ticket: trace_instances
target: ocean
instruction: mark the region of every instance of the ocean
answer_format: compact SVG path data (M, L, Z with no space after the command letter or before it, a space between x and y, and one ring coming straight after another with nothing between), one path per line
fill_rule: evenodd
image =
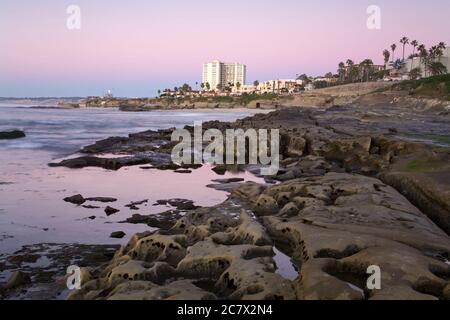
M155 214L171 209L165 206L152 206L157 200L179 198L194 200L196 205L205 206L217 204L226 199L227 193L205 187L213 180L219 177L206 166L194 171L190 174L178 174L171 171L141 170L139 166L123 168L117 171L110 171L100 168L69 169L65 168L50 168L47 163L76 154L81 147L111 136L122 136L150 129L158 129L193 125L194 121L204 121L213 120L232 121L252 115L257 111L243 110L227 110L163 111L128 113L113 109L71 109L33 108L25 106L0 106L0 131L15 129L26 131L26 138L14 140L0 140L0 254L12 253L25 245L44 243L123 244L135 233L150 229L144 225L134 225L121 222L135 213L144 214ZM80 193L86 197L113 197L119 200L111 205L121 210L108 218L104 212L104 204L99 204L99 209L88 209L64 202L63 198ZM148 204L137 213L124 206L133 201L140 201L148 198ZM111 239L110 234L115 231L124 231L126 235L125 239ZM247 180L260 181L248 172L239 175ZM228 173L220 178L234 177L236 174Z

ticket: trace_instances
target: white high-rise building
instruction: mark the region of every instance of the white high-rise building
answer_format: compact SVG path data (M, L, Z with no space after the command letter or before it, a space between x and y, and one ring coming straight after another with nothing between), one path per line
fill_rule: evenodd
M210 90L218 90L219 88L223 88L231 84L235 87L238 82L241 85L245 85L246 77L246 66L242 64L236 63L226 63L216 60L209 63L205 63L203 66L203 73L202 82L205 86L205 90L207 90L207 82L209 85Z

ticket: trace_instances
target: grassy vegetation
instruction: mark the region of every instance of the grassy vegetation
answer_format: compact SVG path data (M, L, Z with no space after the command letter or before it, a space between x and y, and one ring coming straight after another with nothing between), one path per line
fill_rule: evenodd
M425 138L438 143L441 144L443 144L450 145L450 136L432 135L426 135Z
M410 161L406 166L406 170L412 172L421 172L425 173L436 172L440 172L448 168L449 164L441 160L432 159L426 158L420 158Z
M253 93L254 94L244 94L238 97L237 98L237 102L241 105L247 105L253 101L262 100L274 100L278 98L279 96L276 94L270 93L266 93L261 95Z
M450 101L450 74L446 74L417 80L411 80L403 81L399 83L395 84L390 87L384 88L376 91L381 92L389 90L394 90L407 91L411 93L420 97L433 98Z
M281 97L280 95L272 93L266 93L261 95L254 93L252 94L244 94L240 96L225 96L203 97L196 97L174 98L169 98L165 97L160 99L165 101L169 101L176 102L181 104L186 103L196 103L200 102L211 103L235 103L236 105L240 105L245 106L249 104L253 101L262 100L268 100L272 101ZM284 99L293 99L293 96L281 96Z

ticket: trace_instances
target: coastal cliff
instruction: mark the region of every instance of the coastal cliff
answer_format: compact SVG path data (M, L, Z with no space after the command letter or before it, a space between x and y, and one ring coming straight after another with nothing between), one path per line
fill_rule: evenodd
M192 97L188 96L172 97L123 99L115 98L87 97L74 104L70 104L71 107L82 108L87 107L110 108L118 108L123 111L134 112L161 110L206 109L227 109L242 108L275 110L293 107L302 107L313 108L322 107L363 105L367 107L382 105L388 105L409 106L413 108L426 109L443 112L449 112L450 106L449 98L450 94L448 87L450 80L449 76L439 76L428 79L395 83L383 82L354 83L293 94L245 94L241 96L198 96Z

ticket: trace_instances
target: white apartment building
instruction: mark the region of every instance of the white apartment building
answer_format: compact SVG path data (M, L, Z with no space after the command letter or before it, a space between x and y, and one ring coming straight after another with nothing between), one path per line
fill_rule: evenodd
M242 64L236 63L226 63L216 60L211 62L203 64L203 72L202 83L205 84L205 90L207 90L206 83L209 83L210 87L210 90L214 91L218 90L218 88L227 86L231 83L235 88L237 83L240 83L241 85L245 85L246 77L246 66Z
M422 77L424 77L429 76L429 72L426 73L426 68L421 58L419 57L415 57L412 59L407 59L401 70L401 73L406 74L408 74L412 69L416 68L420 68L422 72ZM447 73L450 73L450 47L447 47L443 52L443 56L438 59L443 65L447 68ZM391 67L387 69L392 69L392 67Z
M275 93L290 92L294 92L300 86L304 85L304 80L288 79L278 79L276 80L270 80L261 82L258 86L250 85L244 85L239 88L234 87L232 92L236 94L249 93L253 93L253 92L261 94L266 93Z
M293 92L297 86L301 86L304 84L304 80L289 79L279 79L275 80L271 80L265 81L259 84L258 88L257 88L260 93L279 93L284 90L284 91Z

